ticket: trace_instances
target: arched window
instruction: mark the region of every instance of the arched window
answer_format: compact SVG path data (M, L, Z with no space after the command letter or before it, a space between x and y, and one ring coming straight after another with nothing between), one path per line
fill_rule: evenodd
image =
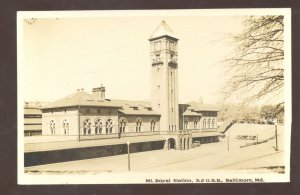
M213 119L212 122L212 128L215 128L215 119Z
M112 119L108 119L106 122L106 134L111 133L112 133L113 126L113 122Z
M69 123L66 118L65 120L64 118L62 125L64 134L67 135L65 134L69 134Z
M54 120L51 120L50 123L49 127L50 125L50 129L51 135L54 135L55 133L55 124Z
M141 130L142 121L139 117L136 121L136 132L140 132Z
M196 117L194 120L194 129L197 129L198 119Z
M210 127L211 123L211 120L209 118L208 123L208 128L211 128L211 125Z
M151 121L150 127L150 131L155 131L155 120L153 118Z
M203 128L206 128L206 119L204 119L203 122Z
M101 118L100 120L99 118L95 120L95 134L101 134L102 132L102 123Z
M119 131L120 133L124 133L125 131L126 126L127 122L127 121L123 116L119 121Z
M83 124L83 133L84 135L89 134L91 134L91 120L89 119L85 119L85 120Z
M188 120L185 120L184 123L184 129L187 129L188 127Z

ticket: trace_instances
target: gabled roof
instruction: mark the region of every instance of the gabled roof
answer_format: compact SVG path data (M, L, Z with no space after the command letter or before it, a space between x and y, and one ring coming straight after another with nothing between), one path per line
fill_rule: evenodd
M167 23L163 20L160 24L150 36L149 40L150 38L150 40L155 38L164 36L168 36L172 37L176 39L174 33L171 28L167 25Z
M217 106L213 105L203 104L199 102L192 101L187 103L187 104L191 106L188 107L189 110L200 111L214 111L218 112L219 110L219 108Z
M78 91L66 97L56 101L48 104L42 107L41 109L55 108L59 108L75 106L86 106L105 107L121 107L121 105L117 104L114 102L107 100L101 100L101 98L97 96L90 94L84 91Z
M119 100L111 99L111 101L121 105L122 107L122 108L118 110L123 114L128 115L157 115L159 116L160 114L152 109L151 102L149 101L142 101L124 100Z
M186 110L183 114L185 116L202 116L202 114L200 113L194 112L190 110Z

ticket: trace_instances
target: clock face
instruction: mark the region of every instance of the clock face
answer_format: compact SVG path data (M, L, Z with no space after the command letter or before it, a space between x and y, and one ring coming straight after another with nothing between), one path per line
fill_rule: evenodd
M161 48L161 43L159 42L157 43L155 43L154 47L155 51L159 51Z

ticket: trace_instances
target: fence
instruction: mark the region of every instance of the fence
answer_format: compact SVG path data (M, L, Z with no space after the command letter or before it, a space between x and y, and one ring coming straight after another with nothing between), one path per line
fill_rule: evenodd
M276 138L275 134L274 136L268 137L270 138L265 139L255 142L247 143L244 145L240 146L240 148L246 147L259 144L265 143L271 140Z

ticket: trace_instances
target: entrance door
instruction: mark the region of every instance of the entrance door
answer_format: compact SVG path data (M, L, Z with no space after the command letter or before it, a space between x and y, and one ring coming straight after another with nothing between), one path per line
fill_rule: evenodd
M169 145L169 149L175 149L175 139L173 138L169 138L168 141Z

